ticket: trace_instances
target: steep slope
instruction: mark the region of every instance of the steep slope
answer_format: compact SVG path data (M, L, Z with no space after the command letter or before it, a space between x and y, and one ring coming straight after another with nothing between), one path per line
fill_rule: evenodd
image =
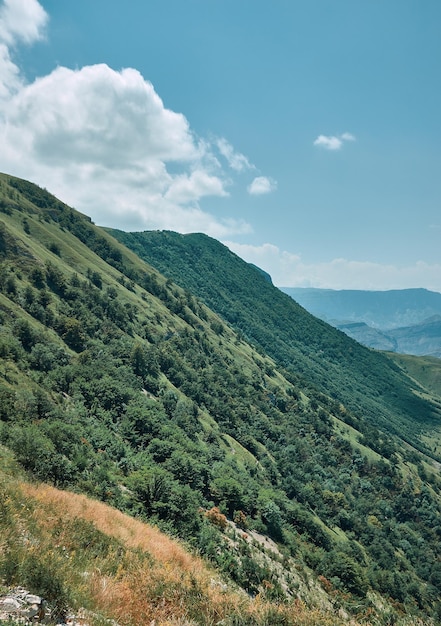
M377 356L310 316L272 286L263 274L242 262L213 240L202 238L202 266L192 251L183 265L193 272L212 267L203 287L224 307L223 319L210 310L190 291L179 287L80 214L33 184L4 175L0 177L1 244L0 249L0 439L32 477L92 495L183 537L191 547L252 596L294 606L300 601L372 620L428 621L439 609L440 482L435 449L427 438L429 428L436 428L438 406L428 391L386 358ZM179 259L173 244L172 234L168 253ZM169 588L165 583L161 592L166 599ZM244 337L253 339L258 351Z
M417 357L412 355L392 354L389 356L406 371L410 376L416 380L425 388L441 400L441 359L433 357Z
M182 544L169 538L157 529L123 514L107 505L74 493L61 491L47 485L30 484L24 480L7 451L0 447L0 493L1 497L0 536L2 540L0 559L0 574L8 585L26 585L31 592L44 598L48 605L44 611L58 623L70 616L78 623L96 626L119 624L156 624L160 626L209 625L221 622L227 626L240 623L267 626L271 624L332 626L343 625L345 620L326 611L308 608L300 602L291 606L251 599L232 585L227 586L202 560L189 553ZM12 605L6 623L12 624L21 611ZM1 596L10 597L7 589L0 589L0 616L3 611Z
M288 296L272 286L259 271L245 263L220 243L204 235L181 235L170 232L127 233L112 231L117 238L166 275L196 295L262 350L275 359L277 363L288 371L291 379L311 383L337 401L342 403L352 410L355 424L361 418L386 431L405 438L408 443L421 447L418 435L421 430L439 423L439 416L431 405L414 394L410 381L385 357L364 348L327 324L309 314Z

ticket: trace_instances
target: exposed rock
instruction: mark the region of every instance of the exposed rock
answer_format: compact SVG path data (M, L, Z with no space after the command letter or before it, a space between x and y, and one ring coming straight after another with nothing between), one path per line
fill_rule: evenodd
M37 595L33 594L21 587L17 587L9 590L6 594L0 596L0 624L5 623L9 623L13 620L15 624L30 624L34 623L46 624L50 624L58 626L88 626L99 618L100 622L109 626L119 626L117 622L113 620L108 620L90 611L83 609L76 611L68 611L63 622L59 622L51 612L51 608L44 599Z
M39 596L31 593L22 587L17 587L8 591L7 595L0 596L0 622L9 622L13 619L15 623L21 623L25 624L34 623L51 623L51 614L49 609L45 600Z
M5 598L0 599L0 611L2 612L6 612L10 611L11 612L19 610L21 606L21 604L15 597L9 596L3 597Z

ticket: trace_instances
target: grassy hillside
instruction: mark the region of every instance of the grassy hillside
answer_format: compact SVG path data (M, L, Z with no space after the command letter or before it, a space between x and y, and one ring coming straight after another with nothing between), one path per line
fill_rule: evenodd
M362 348L322 322L318 322L269 284L258 270L249 267L210 239L202 238L214 252L202 258L212 273L204 283L208 294L218 293L220 317L201 302L209 298L175 284L80 214L35 185L2 174L0 183L0 438L30 477L102 500L185 540L188 547L251 597L292 609L300 603L326 608L336 624L335 611L366 623L429 623L430 616L439 614L441 484L434 459L439 454L426 439L428 428L436 429L438 408L432 397L389 360ZM251 616L247 622L231 616L231 624L297 623L278 616L279 622ZM164 583L161 598L174 593L172 584ZM13 562L2 552L0 562L7 565ZM187 265L195 264L198 257L191 253ZM25 567L13 580L25 576ZM170 243L170 254L179 257Z
M412 355L390 354L390 357L409 375L420 383L424 387L437 397L441 399L441 359L433 357L416 357Z
M309 608L299 601L292 605L250 598L231 585L227 585L201 559L189 554L182 545L159 531L104 504L70 492L60 491L47 485L34 485L24 480L7 450L0 448L0 489L1 499L0 534L2 541L0 560L0 574L8 585L25 585L27 589L46 598L53 618L60 622L71 611L91 626L115 623L122 625L156 624L160 626L208 625L213 624L262 626L271 624L333 626L343 625L346 621L329 611Z

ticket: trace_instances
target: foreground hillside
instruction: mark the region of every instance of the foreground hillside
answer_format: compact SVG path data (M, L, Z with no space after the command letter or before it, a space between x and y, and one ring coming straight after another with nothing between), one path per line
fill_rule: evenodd
M441 570L439 559L441 488L438 468L439 400L420 382L385 357L365 349L322 322L316 320L224 248L205 237L214 254L196 269L212 268L202 286L224 306L220 316L201 302L207 297L152 268L105 231L37 186L2 174L0 182L0 439L31 477L99 499L185 540L188 547L217 569L220 576L241 588L249 597L289 607L305 605L329 612L329 620L356 619L365 623L428 623L439 613ZM284 618L231 618L231 624L297 623ZM198 256L177 255L170 243L176 266L185 272ZM158 592L164 603L175 588L166 581ZM0 557L4 579L12 562L3 551ZM17 585L27 568L11 572Z
M0 448L0 534L2 541L0 564L0 574L9 586L24 585L47 601L46 613L56 622L63 622L68 616L90 626L101 626L114 624L129 625L156 624L160 626L183 626L221 624L261 625L336 626L345 624L345 620L333 611L309 609L300 601L290 605L250 598L231 585L227 585L200 559L189 554L180 543L172 540L156 529L119 512L104 504L74 493L64 492L44 484L36 485L24 481L7 451ZM21 615L18 609L10 612L11 618Z

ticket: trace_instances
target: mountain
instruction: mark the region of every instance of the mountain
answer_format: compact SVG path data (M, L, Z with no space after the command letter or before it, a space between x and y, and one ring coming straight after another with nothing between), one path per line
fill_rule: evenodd
M408 327L400 328L395 328L388 330L380 330L372 327L362 322L343 322L333 321L333 325L344 332L349 336L366 346L380 350L385 350L405 354L411 354L419 356L432 356L441 358L441 316L435 315L426 320L417 324Z
M313 314L330 322L337 320L348 322L363 322L371 327L383 330L416 325L435 315L441 315L441 293L429 291L425 289L411 289L380 291L346 290L338 290L282 287L281 290L286 293Z
M310 312L341 330L360 343L371 348L418 355L441 356L441 294L423 289L413 289L378 292L348 290L338 291L318 289L282 288L283 292L288 294Z
M408 354L433 356L441 358L441 315L435 315L422 322L409 327L392 329L389 333L396 343L396 352Z
M369 350L309 313L270 283L268 277L207 236L170 233L126 234L96 227L92 221L30 182L0 174L0 443L33 481L41 481L100 500L180 538L251 605L241 616L233 612L209 619L200 612L209 601L197 577L189 587L170 577L167 564L145 601L155 607L157 623L227 624L339 624L346 619L366 623L429 624L441 614L439 549L441 504L441 481L439 476L441 400L434 389L435 374L425 377L384 355ZM124 575L127 562L136 558L95 531L105 532L95 517L87 527L79 521L64 529L54 498L41 511L30 489L23 490L14 478L1 500L0 576L6 586L25 584L31 593L50 588L51 557L56 565L65 546L77 581L89 580L91 567L80 557L84 545L103 557L100 568L109 581ZM41 550L40 523L50 527L45 553L34 568L29 556ZM160 614L171 598L177 598L183 613ZM300 622L299 607L313 611ZM129 594L129 582L122 578L120 589ZM136 567L129 580L136 582Z
M368 347L378 350L390 351L394 352L397 351L397 343L389 332L374 328L363 322L347 322L333 321L332 324L337 328L342 331L350 337L360 343Z
M415 444L415 440L409 432L415 429L414 415L419 414L420 423L431 423L432 408L420 403L417 396L408 386L408 382L387 358L367 350L327 324L308 313L288 296L272 286L254 266L250 266L217 241L201 234L185 235L169 232L124 233L120 231L111 231L113 235L169 278L202 300L260 350L268 354L289 373L290 379L300 381L305 385L313 384L336 401L343 403L357 414L361 411L364 419L391 432L405 436Z

